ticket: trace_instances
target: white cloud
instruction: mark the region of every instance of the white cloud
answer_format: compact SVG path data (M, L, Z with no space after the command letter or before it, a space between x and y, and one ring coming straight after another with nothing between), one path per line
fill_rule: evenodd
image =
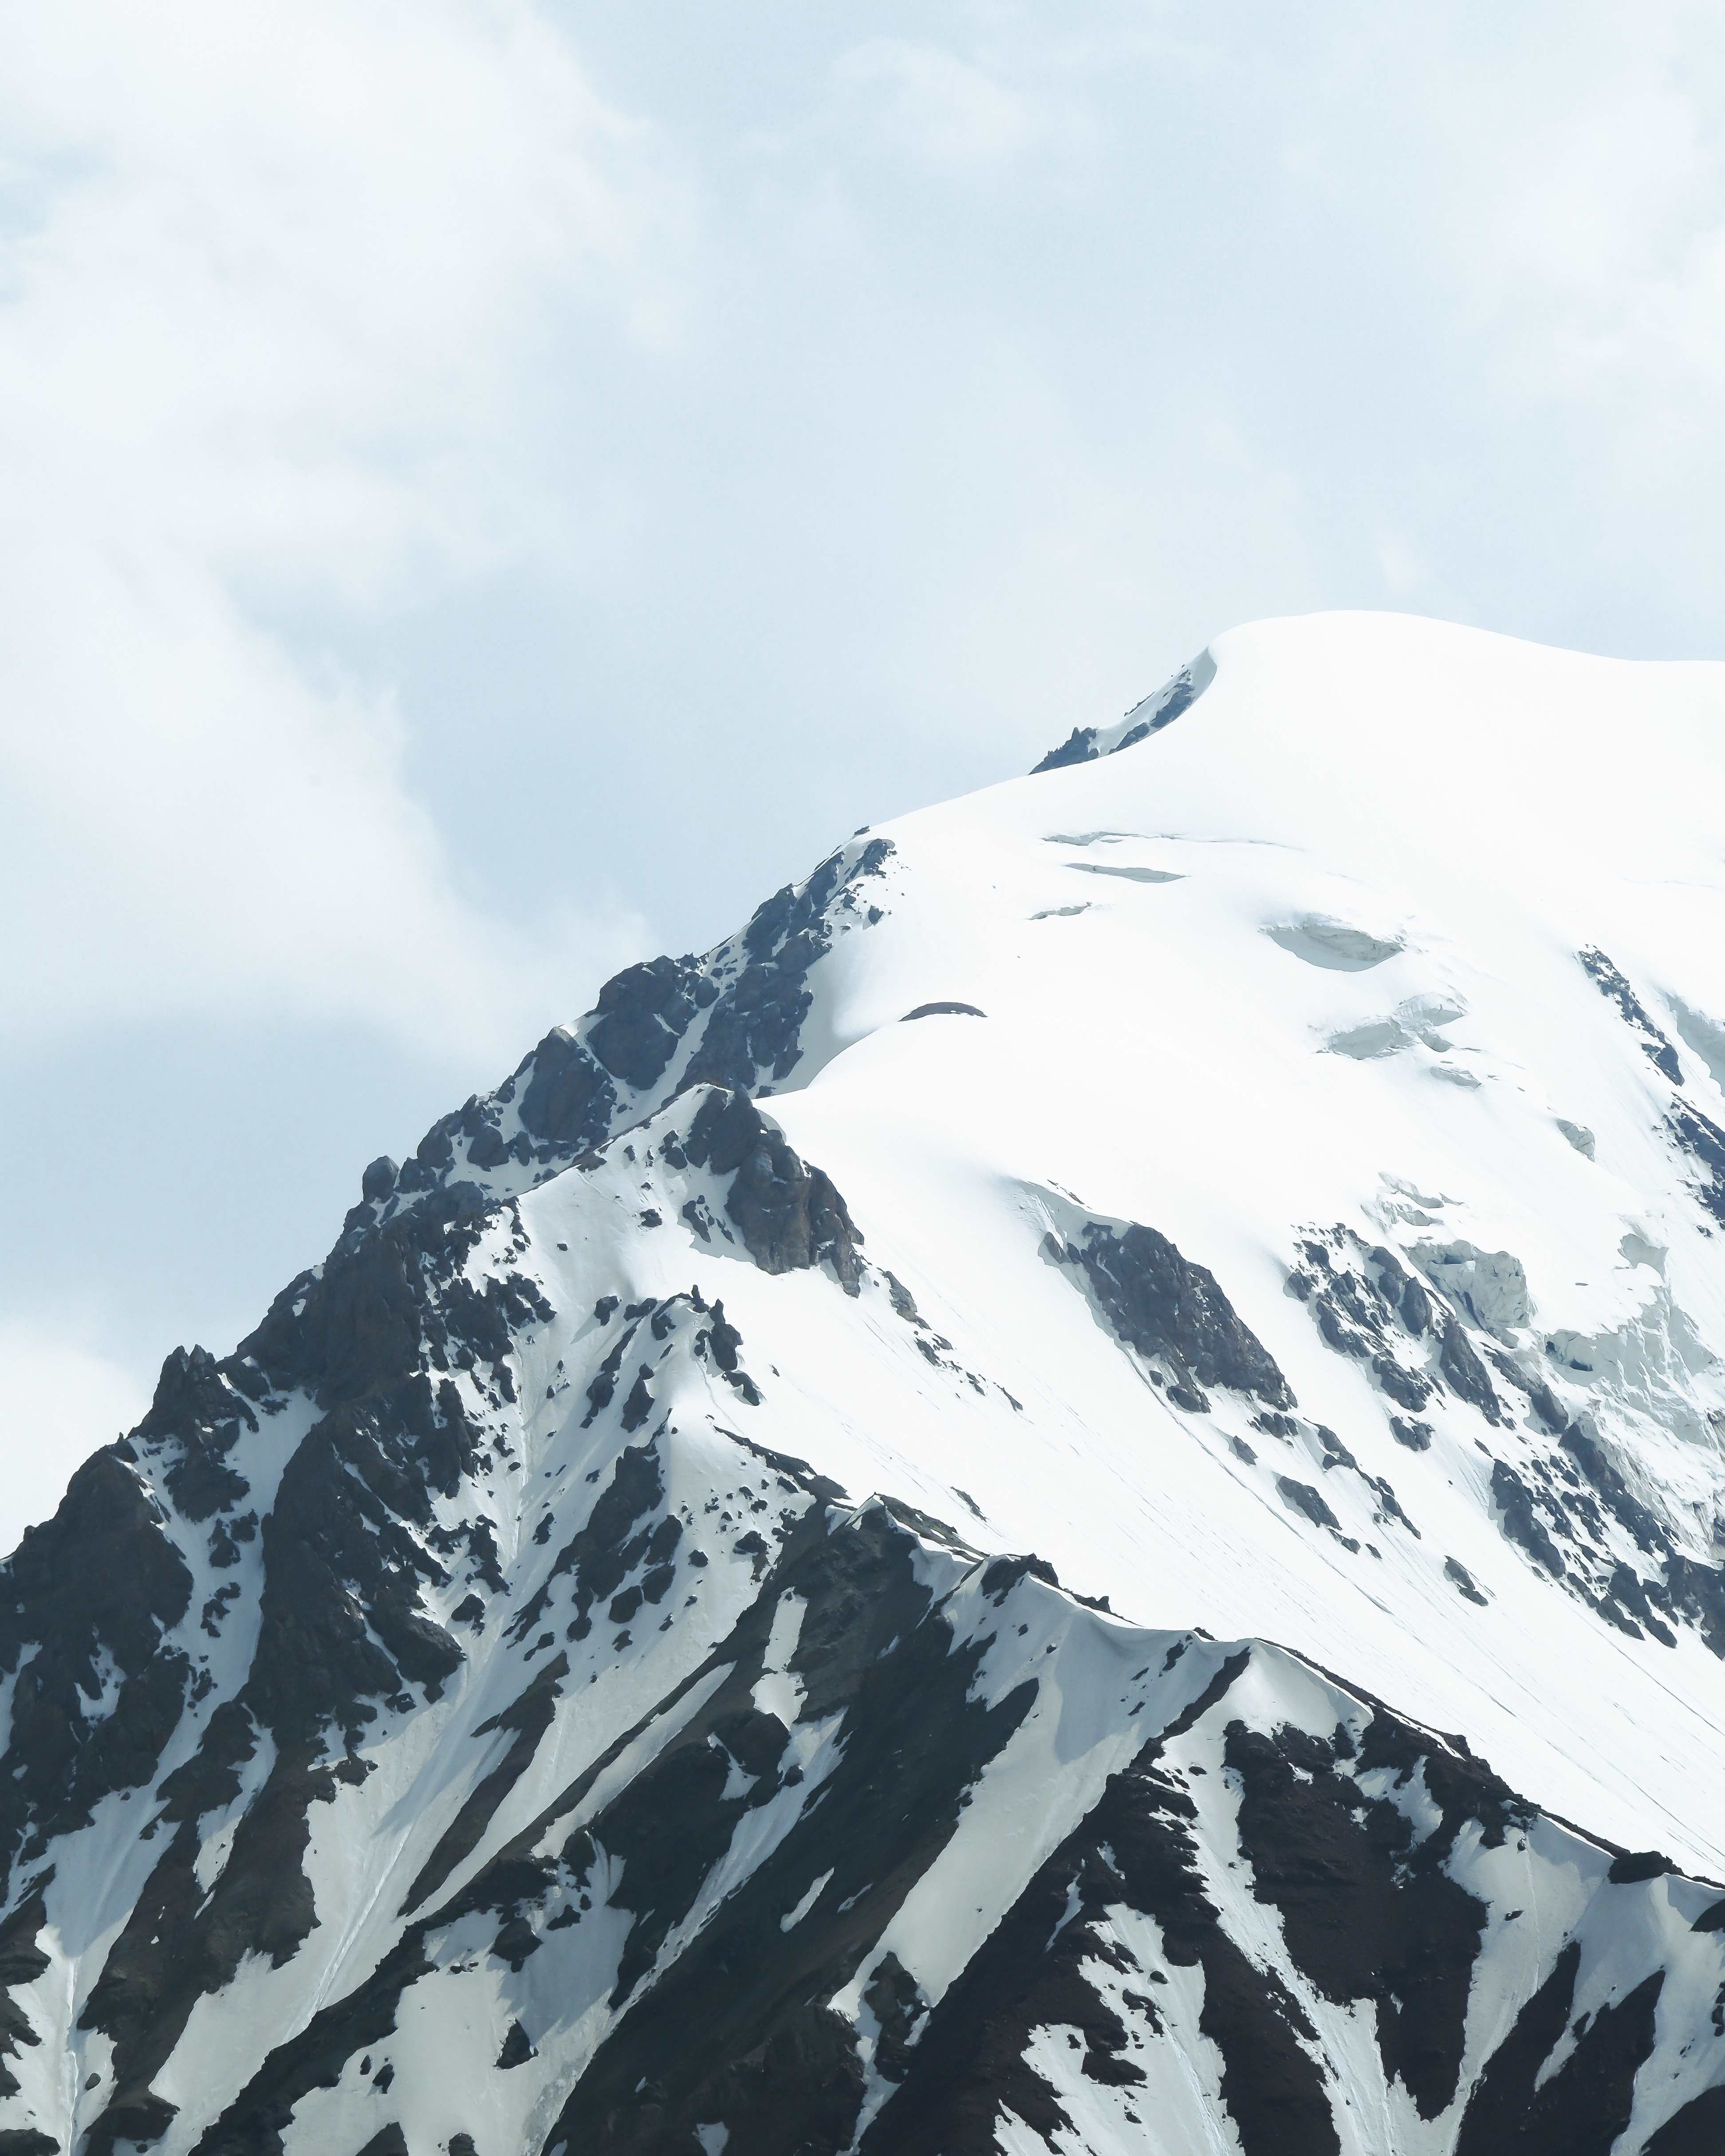
M1568 449L1595 478L1681 523L1698 475L1696 459L1725 480L1725 440L1717 424L1717 357L1725 333L1725 30L1717 11L1685 0L1651 0L1639 8L1543 0L1522 9L1337 17L1306 83L1291 74L1280 97L1322 138L1331 186L1377 208L1380 229L1397 228L1429 303L1448 301L1451 384L1483 421L1518 428L1529 413L1567 434ZM1361 82L1389 86L1378 125L1359 126ZM1539 530L1529 533L1556 553L1575 542L1574 533ZM1493 475L1482 467L1473 481L1488 490Z
M0 914L9 924L4 1029L27 1038L116 1014L194 1009L362 1019L420 1043L456 1040L505 1053L582 977L636 942L634 921L508 926L472 904L403 777L402 729L387 690L325 658L307 621L337 629L568 546L578 521L540 478L535 429L554 340L594 335L649 354L675 337L687 194L656 138L602 105L557 30L516 0L249 6L105 3L13 18L0 105L0 458L9 476L0 508ZM520 785L476 741L470 757L475 787Z
M148 1406L151 1386L142 1376L93 1350L79 1328L59 1321L0 1317L0 1556L11 1553L25 1527L52 1515L74 1469L90 1452L134 1425Z
M932 43L880 36L844 52L834 64L834 78L844 100L860 105L869 115L884 146L946 176L977 177L1010 166L1032 149L1058 139L1070 130L1072 120L1046 97L1008 81L985 64Z

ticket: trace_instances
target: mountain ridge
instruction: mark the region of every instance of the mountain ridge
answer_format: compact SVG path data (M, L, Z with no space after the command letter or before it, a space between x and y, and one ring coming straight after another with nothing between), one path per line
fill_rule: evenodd
M1725 1964L1706 1777L1725 1748L1721 1480L1725 986L1713 952L1719 670L1633 670L1402 621L1337 616L1232 632L1112 728L1083 730L1028 778L854 838L710 953L633 966L399 1165L374 1162L328 1259L295 1279L231 1357L176 1350L139 1430L90 1462L6 1566L0 2150L188 2150L928 2149L1697 2150L1717 2144ZM1599 780L1632 696L1643 770Z

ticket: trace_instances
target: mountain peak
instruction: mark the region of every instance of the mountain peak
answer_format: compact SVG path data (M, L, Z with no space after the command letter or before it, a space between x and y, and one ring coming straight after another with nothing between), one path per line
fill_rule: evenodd
M1711 1794L1725 1768L1725 983L1719 668L1635 668L1404 619L1331 614L1230 631L1114 726L1082 729L1036 772L848 840L713 950L632 965L404 1159L373 1161L326 1259L291 1281L232 1356L177 1348L139 1429L90 1462L5 1567L0 2144L17 2151L309 2152L1108 2150L1146 2144L1403 2153L1712 2148L1722 2129L1725 1855Z

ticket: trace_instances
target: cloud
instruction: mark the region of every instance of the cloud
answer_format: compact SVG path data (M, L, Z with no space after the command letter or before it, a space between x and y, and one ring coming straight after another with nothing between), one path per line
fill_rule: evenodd
M140 1373L93 1350L80 1329L53 1318L0 1317L0 1556L13 1551L25 1527L51 1516L74 1470L90 1452L134 1426L148 1405L151 1384Z
M838 140L850 133L877 151L941 178L975 182L997 180L1034 161L1044 182L1066 190L1074 175L1085 173L1093 142L1094 116L1068 89L1073 59L1057 40L1040 37L992 43L969 56L931 40L880 36L848 48L836 57L830 73L835 99L820 121Z
M579 517L542 479L535 442L552 342L588 337L649 358L676 341L691 199L661 141L599 100L555 26L512 0L226 6L104 3L33 13L12 26L0 112L0 784L10 836L0 856L0 907L11 945L1 1029L27 1040L139 1011L208 1010L361 1020L411 1040L507 1052L567 988L639 941L639 921L604 916L522 923L477 904L408 780L403 724L388 687L340 658L344 632L576 545ZM518 785L473 742L474 788Z
M1725 327L1725 40L1685 8L1656 10L1637 24L1589 18L1578 59L1552 73L1538 105L1517 105L1505 92L1528 89L1539 55L1523 45L1489 100L1495 126L1461 197L1477 244L1461 254L1477 310L1502 341L1502 379L1522 398L1568 405L1601 430L1599 447L1625 475L1689 482L1697 450L1718 470L1717 366Z
M883 37L866 41L844 54L835 64L834 79L842 90L872 100L881 131L892 145L933 168L965 173L1009 162L1030 146L1042 131L1041 116L1032 101L973 62L931 44Z

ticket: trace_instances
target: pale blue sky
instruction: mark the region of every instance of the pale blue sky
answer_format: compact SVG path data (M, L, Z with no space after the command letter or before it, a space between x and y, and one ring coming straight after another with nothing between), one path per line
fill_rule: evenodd
M1 1540L83 1450L139 1409L162 1353L183 1338L225 1349L291 1270L322 1252L373 1152L398 1153L634 956L706 944L856 825L1024 768L1075 724L1110 719L1232 621L1323 606L1399 607L1627 656L1718 655L1725 474L1725 30L1707 6L1091 3L1037 6L322 0L230 10L212 0L0 7L0 1077L13 1151L0 1256Z

